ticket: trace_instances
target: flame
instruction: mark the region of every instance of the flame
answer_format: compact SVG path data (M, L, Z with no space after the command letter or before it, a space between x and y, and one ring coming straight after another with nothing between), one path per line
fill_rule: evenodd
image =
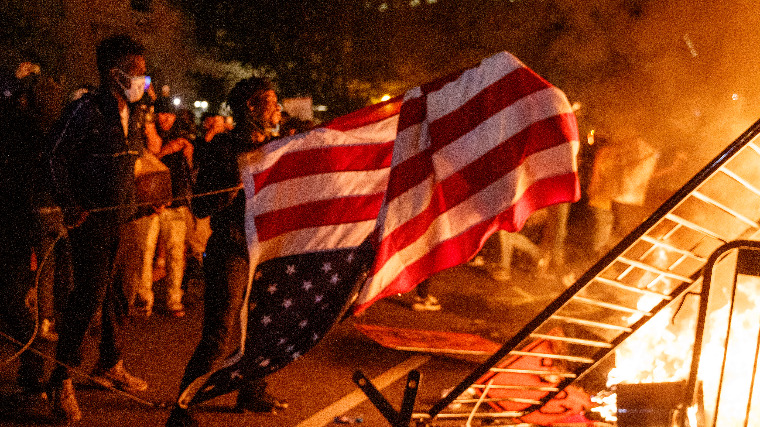
M759 387L752 389L752 369L755 365L758 348L760 317L760 278L751 276L739 276L732 316L729 302L708 313L700 359L698 378L702 383L705 403L704 417L711 421L716 415L714 405L720 395L717 425L744 425L751 390L756 394ZM661 311L616 349L616 365L608 375L607 388L622 383L644 383L682 381L688 378L693 351L698 304L698 298L691 298L686 300L677 313L674 308L667 308ZM608 390L604 390L591 399L601 406L594 409L607 421L616 421L616 395ZM643 296L636 306L641 310L648 310L660 301ZM687 409L687 419L690 426L697 426L698 411L696 406ZM749 413L755 415L760 414L760 398L754 396ZM731 331L726 346L726 333L730 317ZM641 315L633 315L628 320L632 323L640 319ZM721 384L721 368L725 365ZM726 300L731 296L723 295Z

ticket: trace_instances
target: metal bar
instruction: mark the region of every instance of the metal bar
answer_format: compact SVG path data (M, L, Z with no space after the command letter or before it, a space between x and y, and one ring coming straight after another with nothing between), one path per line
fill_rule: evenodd
M759 189L734 172L729 169L725 167L723 167L718 170L733 179L739 183L750 191L760 197L760 189Z
M668 239L672 237L675 233L683 227L682 225L678 223L674 223L674 225L666 234L661 237L664 239Z
M724 349L720 372L716 402L716 408L713 420L713 427L717 427L717 421L720 408L721 395L722 393L727 361L728 355L728 344L731 332L736 298L737 284L737 275L735 269L733 280L732 291L730 301L730 305L727 324L726 335L723 348ZM709 301L709 293L707 297Z
M419 385L420 377L420 372L416 370L411 370L408 375L400 411L399 412L396 425L400 427L405 427L409 426Z
M694 230L711 237L715 239L725 243L728 239L725 237L721 236L716 233L701 226L697 224L684 219L673 214L669 214L665 217L687 228Z
M688 257L686 255L682 255L681 257L674 262L673 262L669 268L669 269L673 270L674 269L684 262ZM698 257L693 257L696 258L700 258ZM701 261L699 262L703 262L705 261Z
M466 422L466 427L471 427L471 423L473 419L475 414L477 413L477 409L479 408L488 392L494 380L493 377L487 384L484 390L479 399L474 406Z
M691 283L692 279L687 277L663 270L660 269L645 263L627 258L621 256L616 259L619 261L641 269L680 281Z
M393 426L395 427L399 414L378 390L374 386L371 382L362 372L357 370L353 376L354 383L363 391L370 401L389 422Z
M564 342L573 344L577 344L587 346L597 347L604 348L609 348L612 346L606 342L590 340L560 336L551 335L547 334L531 334L530 336L535 338L539 338L547 340Z
M749 422L749 416L751 411L753 394L755 382L757 375L757 371L758 365L757 361L760 356L760 328L758 334L756 341L756 345L753 368L751 378L750 384L750 388L748 394L748 400L747 407L745 415L744 427L747 427Z
M486 398L481 401L488 402L506 402L504 401L519 403L524 403L533 405L542 403L541 401L532 399L517 398L511 397L506 397L502 398ZM452 403L460 403L464 404L475 403L481 399L468 398L470 399L455 399Z
M513 351L508 354L511 355L517 355L527 357L535 357L545 359L549 359L564 360L574 362L590 364L588 363L594 363L594 360L588 358L576 356L563 355L550 353L539 353L519 351Z
M746 224L754 228L760 228L760 224L752 220L738 212L713 199L708 196L703 194L698 191L692 192L692 196L706 203L716 207L731 215L735 217Z
M756 154L760 155L760 147L753 143L748 143L747 146L749 148L756 152Z
M646 289L642 289L637 287L625 284L611 279L607 279L602 277L596 277L594 280L602 283L606 285L612 286L617 288L630 291L658 297L664 300L668 300L672 298L671 296L660 293Z
M602 329L616 330L626 332L631 332L631 329L628 327L608 324L604 323L581 319L573 318L565 316L556 315L552 315L551 318L553 319L562 321L570 323L579 324L587 326L596 327Z
M534 386L507 385L504 384L498 384L490 387L495 389L514 390L526 390L543 391L547 392L560 391L556 387ZM481 384L473 384L469 387L477 389L485 388L485 385Z
M511 411L509 412L496 412L480 413L476 413L474 417L477 418L518 418L527 414L525 412ZM469 417L469 413L448 413L446 414L442 413L438 414L436 418L441 419L463 419ZM517 424L514 426L531 426L531 424Z
M712 283L712 276L714 267L717 262L726 252L740 248L746 248L756 250L760 250L760 242L745 240L737 240L725 244L714 251L703 268L704 271L700 294L700 303L697 316L697 324L695 330L695 337L692 358L687 385L684 392L683 401L688 405L692 404L696 395L698 378L697 377L701 357L702 345L706 323L709 296ZM685 425L686 420L681 420L681 426Z
M652 314L648 312L619 305L596 300L590 298L577 296L573 297L571 301L578 301L586 304L618 311L634 314L639 314L645 316L651 316Z
M676 247L668 243L664 242L660 240L647 235L641 236L641 240L656 246L663 247L669 251L676 252L684 256L693 258L698 261L705 262L706 260L705 258L695 255L687 250Z

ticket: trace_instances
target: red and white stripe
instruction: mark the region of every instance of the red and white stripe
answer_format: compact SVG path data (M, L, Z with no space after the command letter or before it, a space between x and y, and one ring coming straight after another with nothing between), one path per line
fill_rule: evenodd
M375 229L377 217L386 189L401 99L396 99L363 109L335 120L326 126L306 133L274 141L241 159L241 172L246 195L246 227L252 266L276 257L359 246Z
M518 231L532 212L551 204L576 201L580 195L577 174L578 131L575 117L565 95L505 51L483 61L480 66L408 91L401 109L386 197L378 218L379 244L372 276L356 301L357 311L361 311L380 298L409 290L434 273L465 262L476 254L488 236L500 228L510 231Z

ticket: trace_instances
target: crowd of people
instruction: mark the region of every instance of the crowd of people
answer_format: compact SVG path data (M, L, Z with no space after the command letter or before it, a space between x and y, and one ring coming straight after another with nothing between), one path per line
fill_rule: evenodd
M208 113L197 119L191 111L174 106L165 90L156 94L147 76L144 47L128 36L118 35L102 40L95 53L101 85L79 87L59 112L40 101L40 67L29 61L21 62L14 75L0 81L0 153L0 219L6 226L0 228L0 297L6 300L0 319L11 338L24 347L17 355L20 363L16 381L24 394L46 394L56 417L71 423L82 419L71 374L82 362L82 345L91 322L100 323L99 356L93 376L99 384L133 393L146 391L148 383L130 373L122 360L120 322L131 317L161 315L176 319L187 315L184 294L191 280L202 280L204 296L203 335L185 370L180 385L180 392L227 356L250 274L244 224L245 198L241 190L237 157L279 137L307 131L314 123L293 118L286 120L271 81L254 77L239 81L230 92L227 101L232 117ZM600 142L590 163L589 208L592 213L592 251L605 252L623 231L615 205L641 206L650 178L668 171L655 169L659 153L639 137L624 145L632 154L624 156ZM538 245L518 233L498 233L499 254L487 263L477 257L472 265L485 266L495 281L509 281L513 250L527 251L540 271L563 265L569 205L548 208L543 217L543 238ZM267 393L265 378L246 378L236 401L238 409L268 413L288 405ZM440 311L440 301L429 293L430 280L419 285L412 309L419 311ZM187 408L176 406L166 425L181 426L193 424ZM43 354L53 354L57 363L49 378L45 380ZM629 179L619 179L621 170L633 170Z
M1 320L8 337L20 345L17 384L22 394L45 397L55 418L71 423L83 419L71 374L82 362L82 345L91 322L100 324L98 361L92 375L96 383L131 393L147 391L149 383L129 372L121 357L122 326L126 318L161 315L176 319L185 316L184 294L191 280L200 280L204 288L203 336L187 367L179 390L206 373L233 350L233 333L247 283L249 269L243 219L244 199L237 167L237 155L260 146L274 138L307 130L313 123L293 118L286 121L273 86L267 79L252 77L238 82L228 96L231 117L208 113L197 119L192 111L175 107L165 90L157 95L147 76L144 47L127 35L104 38L95 51L100 87L80 86L56 113L42 107L40 67L32 61L22 61L15 74L0 81L0 128L3 132L0 162L0 216L6 226L0 228L0 267L4 268L0 294L8 303L0 312ZM267 393L264 378L249 378L238 395L237 409L268 412L288 406ZM172 426L193 424L188 410L177 407L168 422ZM43 354L52 355L57 363L46 380Z

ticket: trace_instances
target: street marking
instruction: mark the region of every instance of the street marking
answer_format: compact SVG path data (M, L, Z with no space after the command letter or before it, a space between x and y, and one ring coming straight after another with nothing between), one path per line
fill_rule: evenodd
M335 417L343 414L347 411L368 399L361 389L357 389L329 406L319 411L309 418L300 423L295 427L323 427L332 423ZM417 368L430 360L432 356L427 356L417 355L406 360L371 380L372 383L379 391L408 374L408 372Z

